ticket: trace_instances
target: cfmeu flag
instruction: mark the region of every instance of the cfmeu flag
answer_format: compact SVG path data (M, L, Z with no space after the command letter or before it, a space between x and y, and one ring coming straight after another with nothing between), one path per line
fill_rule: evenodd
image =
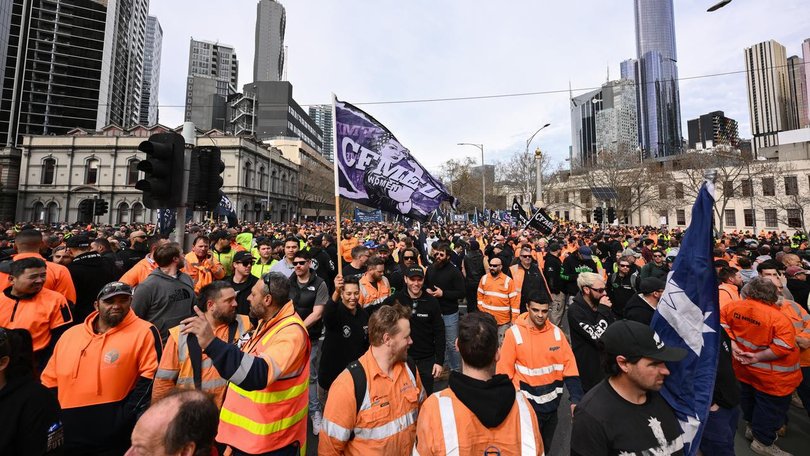
M720 341L719 304L716 274L713 264L712 246L713 242L712 230L714 197L714 185L706 181L701 188L692 210L692 218L683 240L672 271L668 276L666 286L651 323L652 327L666 345L678 346L687 350L687 355L682 361L666 365L670 371L661 393L675 412L683 429L684 455L696 455L712 401Z
M355 106L335 99L335 163L338 168L337 184L339 195L358 203L422 221L426 221L430 215L445 200L455 207L458 201L450 194L442 183L428 172L383 124Z
M511 209L511 216L513 220L520 224L524 224L528 223L528 216L527 214L518 201L516 197L513 197L513 201Z

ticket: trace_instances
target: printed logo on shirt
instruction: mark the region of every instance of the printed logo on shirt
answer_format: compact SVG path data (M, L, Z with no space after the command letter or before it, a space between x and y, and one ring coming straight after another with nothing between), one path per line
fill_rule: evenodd
M241 335L236 344L240 349L247 345L251 338L254 332L255 331L248 331Z
M53 424L48 428L47 439L47 451L52 451L62 447L64 443L64 431L62 423L60 421Z
M310 291L315 291L315 287L312 285L311 285L307 287L307 290Z
M108 352L104 355L103 360L106 364L113 364L119 359L120 355L120 354L116 349L112 349L112 350Z
M318 260L313 258L312 260L311 258L311 269L317 271L319 265Z
M344 325L342 329L343 335L344 338L348 338L351 336L352 332L350 326L346 325Z
M549 351L553 352L559 350L560 348L560 346L550 346L549 349Z
M631 452L623 451L619 452L619 456L624 456L671 455L683 449L684 445L682 435L678 435L675 439L668 441L664 433L661 422L656 417L650 417L648 421L648 426L651 430L659 446L638 452Z
M592 339L596 340L600 338L607 328L608 324L606 320L600 320L594 327L583 322L580 323L581 328L590 335Z
M657 349L661 349L664 345L656 331L655 333L654 331L654 339L656 346Z

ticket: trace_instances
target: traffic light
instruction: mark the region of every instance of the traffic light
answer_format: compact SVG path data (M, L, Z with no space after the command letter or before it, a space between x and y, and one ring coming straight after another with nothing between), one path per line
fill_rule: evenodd
M175 208L182 204L183 167L185 146L185 140L181 135L172 132L155 134L139 145L138 150L146 153L147 158L138 163L137 169L145 172L145 178L135 184L136 189L143 191L143 204L150 209L167 208Z
M79 222L87 222L92 220L93 216L93 204L94 204L92 199L85 199L80 202L78 207L79 217Z
M223 185L223 179L221 175L225 168L224 162L221 159L221 150L217 147L195 147L192 152L192 163L189 184L189 201L197 209L209 211L213 211L219 206L220 198L220 191Z
M106 200L102 199L99 199L95 200L95 210L94 215L103 215L107 213L109 208L109 204Z
M613 223L616 219L616 213L615 208L611 207L610 206L607 210L607 219L608 223Z
M601 207L596 207L594 210L593 214L594 216L594 220L598 223L602 223L603 221L603 208Z

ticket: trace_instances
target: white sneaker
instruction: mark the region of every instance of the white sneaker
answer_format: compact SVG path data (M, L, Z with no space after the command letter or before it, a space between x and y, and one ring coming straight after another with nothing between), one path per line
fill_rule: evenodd
M759 455L768 456L792 456L792 454L783 450L774 444L767 446L758 441L759 440L754 439L751 444L750 447L753 452Z
M311 417L312 425L312 432L316 437L319 433L322 425L322 413L317 411L312 413Z

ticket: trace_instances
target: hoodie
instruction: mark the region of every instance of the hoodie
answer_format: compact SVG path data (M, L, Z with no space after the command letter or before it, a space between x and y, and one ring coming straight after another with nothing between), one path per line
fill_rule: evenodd
M577 364L583 389L586 392L600 382L604 377L598 345L598 341L609 325L614 322L615 318L610 308L599 303L594 311L585 301L580 292L573 299L568 311L568 318L571 344Z
M96 252L89 251L79 255L67 266L76 289L76 301L72 311L74 324L80 324L88 315L94 311L94 303L99 292L106 284L117 280L116 273L114 269L106 259Z
M193 314L193 306L197 304L193 281L187 274L179 271L177 277L171 277L159 268L155 268L135 290L132 305L132 309L138 317L150 322L156 326L161 336L161 340L165 343L169 333L169 329L179 324L181 320Z
M11 380L0 390L0 455L26 455L37 456L55 454L61 454L63 431L60 419L60 407L55 397L30 373Z
M448 385L450 389L458 398L478 419L483 425L490 429L497 427L506 419L516 401L504 399L513 398L515 394L515 389L512 383L506 375L500 374L494 375L488 382L474 379L456 371L451 371Z
M63 411L62 418L65 430L65 450L67 454L82 453L98 453L128 447L130 434L137 418L149 405L150 389L162 351L162 345L155 327L137 317L131 308L120 323L103 334L94 332L93 323L98 316L98 312L91 313L82 324L70 328L57 343L52 357L41 375L42 385L55 390Z

